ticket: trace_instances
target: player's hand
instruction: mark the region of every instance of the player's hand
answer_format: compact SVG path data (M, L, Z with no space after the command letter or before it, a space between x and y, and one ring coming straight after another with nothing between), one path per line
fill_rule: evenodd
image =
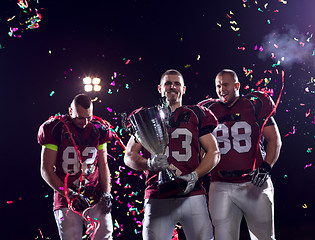
M250 175L252 176L252 183L256 186L261 187L269 177L270 176L271 166L266 162L264 160L260 167L256 169L249 174Z
M100 206L101 210L101 211L103 214L107 214L111 212L112 208L112 199L113 199L112 195L108 192L104 192L102 195L98 204Z
M194 171L186 175L176 177L182 180L187 181L187 185L186 189L185 189L183 194L187 194L191 192L193 189L195 185L195 184L198 180L198 176L197 172Z
M167 168L169 165L166 155L158 154L160 155L155 155L154 158L150 159L149 158L147 162L148 170L153 171L161 171L167 169Z
M88 198L82 194L78 194L78 193L72 190L70 190L68 194L68 196L71 202L72 206L76 211L81 212L85 210L86 208L90 207L90 202L89 198Z

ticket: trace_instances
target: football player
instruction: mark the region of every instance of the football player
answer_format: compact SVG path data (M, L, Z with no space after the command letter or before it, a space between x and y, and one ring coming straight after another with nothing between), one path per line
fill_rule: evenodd
M240 83L235 72L228 69L224 69L216 76L215 80L216 92L219 98L218 100L206 100L198 104L207 107L214 113L218 120L218 125L213 132L218 142L221 155L221 160L217 166L211 171L211 180L209 194L209 205L210 213L214 226L215 240L232 240L239 239L241 221L244 215L249 231L252 240L257 239L262 240L275 239L274 224L273 186L270 177L271 170L278 158L281 146L281 139L277 125L273 117L275 105L270 96L265 93L259 92L254 92L240 97ZM267 142L266 150L265 152L263 142Z
M83 223L89 228L92 224L88 225L87 217L99 220L99 227L94 236L94 239L112 239L113 226L110 211L111 211L110 176L107 160L107 156L106 143L112 139L110 131L101 122L93 120L93 106L90 96L83 94L78 94L73 100L69 108L69 115L63 116L52 117L41 125L38 132L38 142L42 146L41 161L41 174L43 178L54 191L54 213L59 232L60 238L64 240L82 240Z
M183 228L186 238L192 240L198 239L200 240L213 239L213 232L206 201L205 190L202 185L200 178L209 172L219 162L219 150L215 139L211 132L217 126L217 120L209 110L199 106L182 106L182 98L186 90L183 77L178 71L172 69L165 72L162 76L158 86L158 90L162 97L166 97L166 101L171 108L172 112L169 122L170 126L169 135L169 142L166 148L165 155L159 155L151 156L133 136L129 139L124 158L126 165L136 170L144 170L146 173L146 187L145 194L143 232L143 240L162 240L171 239L176 224L180 222ZM170 197L164 197L159 193L158 184L158 172L167 168L172 169L175 175L187 183L187 186L182 194L177 195ZM205 149L206 153L202 161L200 161L200 150L201 146ZM141 150L144 152L144 156L140 155Z

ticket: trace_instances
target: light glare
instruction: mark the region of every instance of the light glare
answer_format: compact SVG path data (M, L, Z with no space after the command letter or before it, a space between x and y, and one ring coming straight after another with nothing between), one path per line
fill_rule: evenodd
M93 84L95 85L99 85L101 81L101 79L99 78L93 78Z
M101 86L99 85L94 85L94 91L100 91L101 90Z
M89 77L85 77L83 80L83 84L91 84L92 83L92 79Z
M85 85L84 88L86 92L91 92L93 90L93 86L89 84L87 85Z

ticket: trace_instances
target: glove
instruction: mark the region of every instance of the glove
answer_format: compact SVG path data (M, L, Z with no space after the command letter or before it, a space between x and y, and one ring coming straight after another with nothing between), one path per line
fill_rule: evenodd
M100 210L103 214L107 214L111 212L112 208L112 201L113 197L112 196L109 192L104 192L106 193L103 193L98 204L100 206Z
M249 175L253 176L251 182L256 186L261 187L269 177L270 175L271 167L267 162L263 161L263 162L259 168L252 171Z
M155 155L153 159L148 159L147 163L149 171L161 171L167 169L169 165L168 163L167 156L165 155Z
M197 172L194 171L186 175L182 176L180 176L176 177L182 180L187 181L187 185L186 189L185 189L183 194L187 194L191 192L193 189L195 185L195 184L198 180L198 176Z
M85 210L86 208L90 207L90 202L89 198L88 198L82 194L78 194L78 193L72 190L70 190L68 194L68 196L72 204L72 206L76 211L81 212Z

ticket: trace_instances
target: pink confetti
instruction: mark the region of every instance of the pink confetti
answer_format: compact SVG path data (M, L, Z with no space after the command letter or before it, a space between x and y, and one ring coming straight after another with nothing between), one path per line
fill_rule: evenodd
M41 229L38 229L41 235L42 239L44 239L44 237L42 233Z
M310 114L311 109L309 109L308 113L305 113L305 117L308 117Z
M293 126L293 130L294 131L290 132L283 137L285 137L289 136L291 133L292 135L295 134L295 126Z
M307 168L312 166L312 164L308 164L310 165L305 165L304 170Z
M262 83L263 79L262 79L256 83L256 87L257 86Z

